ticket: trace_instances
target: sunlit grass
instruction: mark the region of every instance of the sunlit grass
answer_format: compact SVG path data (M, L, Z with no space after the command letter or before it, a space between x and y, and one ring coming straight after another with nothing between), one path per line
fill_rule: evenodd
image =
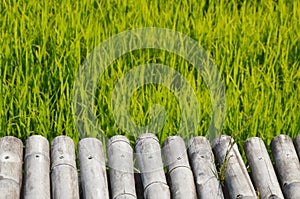
M208 3L208 1L168 1L164 3L157 0L147 3L140 1L81 1L34 1L30 0L14 1L3 0L0 4L0 74L1 78L0 91L0 136L13 135L25 140L29 135L40 134L50 139L61 134L71 136L77 143L79 136L73 121L72 104L72 91L77 72L80 66L94 48L101 42L116 34L132 28L151 27L169 28L183 33L198 41L207 51L221 72L226 88L227 112L223 133L234 136L240 145L247 137L260 136L268 145L272 137L281 133L290 135L293 139L300 131L300 88L300 60L300 7L298 1L286 3L282 1L245 2L239 1L217 1ZM115 134L124 134L115 123L111 109L111 94L117 81L129 70L138 65L148 63L161 63L172 67L181 73L195 90L201 111L197 135L205 135L209 125L211 110L209 94L200 74L181 57L164 51L154 50L144 50L125 55L115 61L100 80L95 101L97 105L97 116L102 129L109 137ZM180 119L180 112L177 99L168 89L158 85L145 85L133 94L131 98L130 112L134 121L141 126L150 122L149 113L151 106L158 103L165 107L168 113L167 124L158 135L161 141L168 136L176 133ZM129 137L133 143L134 137Z

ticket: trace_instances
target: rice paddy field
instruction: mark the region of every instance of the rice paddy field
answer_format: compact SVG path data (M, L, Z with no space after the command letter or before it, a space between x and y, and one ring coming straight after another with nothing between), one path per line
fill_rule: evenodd
M244 1L240 0L230 1L221 0L209 1L188 0L180 1L175 0L167 1L154 0L150 1L130 0L103 1L85 0L80 1L70 0L59 1L9 0L1 0L0 8L0 137L8 135L16 136L24 141L31 135L40 134L51 140L57 135L68 135L77 143L80 137L74 122L72 105L74 82L81 66L94 48L104 41L117 34L127 30L146 27L157 27L170 29L183 33L198 42L206 51L217 67L223 80L226 92L226 114L222 134L232 135L241 146L248 137L260 136L267 145L275 135L286 134L294 138L300 131L300 1ZM209 92L201 74L189 63L181 57L167 51L155 49L144 49L125 54L113 62L100 78L94 97L95 111L100 130L108 137L118 134L125 134L134 144L136 136L126 134L116 123L111 107L112 93L117 82L131 69L141 64L152 63L159 63L167 65L180 73L195 91L199 106L199 114L198 129L195 135L206 135L212 115ZM138 89L131 95L128 109L132 120L138 125L144 126L151 122L151 107L157 103L166 109L167 117L164 126L157 134L162 143L167 136L176 135L181 119L178 100L169 89L161 85L147 84Z

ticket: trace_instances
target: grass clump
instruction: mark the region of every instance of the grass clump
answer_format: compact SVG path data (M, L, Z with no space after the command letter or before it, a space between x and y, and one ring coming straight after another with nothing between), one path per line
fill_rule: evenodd
M80 66L94 48L103 41L116 34L132 28L151 27L161 27L175 30L187 35L199 42L206 50L217 66L223 78L226 89L227 113L222 133L238 138L238 143L252 136L260 136L268 145L274 136L281 133L289 135L294 138L300 131L299 65L300 47L300 7L298 1L289 2L281 1L205 1L170 1L162 3L158 0L146 2L129 0L121 1L74 1L70 0L62 1L4 0L0 4L0 136L13 135L25 140L31 134L40 134L50 139L61 134L71 136L76 142L80 139L73 122L72 103L72 91L75 78ZM111 109L111 93L117 81L130 69L140 64L151 63L160 63L168 65L181 73L195 90L200 107L200 116L197 135L205 135L208 129L211 111L209 94L200 74L195 71L188 63L179 56L163 51L147 49L142 51L129 53L115 61L100 79L95 101L98 120L102 130L110 137L115 134L125 134L115 123ZM180 113L177 100L169 90L159 85L146 85L134 93L131 98L130 111L133 120L141 126L149 123L149 110L155 104L161 104L168 113L167 123L158 135L161 141L168 136L176 133L180 119ZM129 137L133 143L135 137Z

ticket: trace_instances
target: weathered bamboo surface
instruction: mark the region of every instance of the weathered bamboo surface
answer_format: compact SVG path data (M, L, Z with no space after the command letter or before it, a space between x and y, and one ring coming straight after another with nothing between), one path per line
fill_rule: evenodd
M155 199L167 199L171 198L170 193L169 187L166 180L161 154L161 150L159 142L156 136L150 133L146 133L138 137L136 144L137 159L141 172L142 179L144 190L144 198Z
M43 137L38 135L34 135L26 140L26 147L24 160L25 162L24 168L25 172L24 187L24 199L50 199L50 160L49 143L47 139Z
M105 199L109 199L108 185L106 173L106 166L103 149L102 143L98 139L94 138L84 138L79 142L78 147L78 154L80 165L80 176L81 180L82 194L84 199L99 199L97 198Z
M264 143L259 137L254 137L247 140L244 144L245 153L251 170L252 178L254 185L262 198L269 198L284 199L282 192L275 173L273 166Z
M124 136L114 136L108 141L107 146L108 165L110 169L109 173L110 177L111 189L111 194L113 199L137 199L136 193L134 177L133 154L133 149L131 148L129 140Z
M192 170L191 170L185 144L182 138L178 136L172 136L167 138L164 142L163 147L163 153L165 160L165 164L167 168L168 172L169 181L171 192L172 198L177 199L187 199L185 198L193 199L197 198L195 185Z
M55 199L79 199L78 175L77 170L75 158L75 151L74 144L72 139L66 136L59 136L52 140L51 147L51 174L52 196Z
M216 168L214 156L209 142L205 137L200 137L200 136L191 139L188 144L188 152L193 171L196 185L197 189L198 197L201 198L222 199L224 198L221 184L218 178L219 178L218 173Z
M20 198L20 192L22 184L22 169L23 149L23 145L22 141L14 137L8 136L0 139L0 199L15 199Z
M214 139L213 142L212 147L217 160L221 166L224 173L220 173L221 179L223 174L224 176L225 184L231 198L251 198L256 199L256 192L253 186L250 178L244 163L237 146L233 139L229 136L221 136Z
M296 150L297 150L297 152L299 160L300 160L300 135L298 135L295 140L294 142Z
M285 198L290 199L300 199L300 166L299 159L292 141L290 137L285 135L279 135L274 138L271 143L271 148L275 163L275 167L277 171L278 176Z
M104 143L95 138L84 138L78 144L78 166L76 162L75 146L72 139L66 136L59 136L52 140L50 148L47 139L41 136L33 135L26 140L24 158L23 154L23 142L17 138L9 136L0 138L0 199L17 199L21 198L36 199L77 199L81 198L144 199L167 199L171 198L178 199L201 199L205 198L214 199L235 199L258 198L258 194L261 199L300 199L300 165L299 156L300 134L295 138L294 143L289 136L283 135L276 136L269 147L259 138L255 137L247 139L244 144L244 150L247 160L247 166L243 161L239 149L230 136L221 136L213 140L212 144L204 137L193 137L187 144L179 136L172 136L166 139L161 147L158 139L154 134L146 133L138 137L135 146L135 153L131 144L125 136L115 136ZM272 150L272 158L269 156L268 149ZM274 166L270 160L274 159ZM81 191L79 195L79 186Z

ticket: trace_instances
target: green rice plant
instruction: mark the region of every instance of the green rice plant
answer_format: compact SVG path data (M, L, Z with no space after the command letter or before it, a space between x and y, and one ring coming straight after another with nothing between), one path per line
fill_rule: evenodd
M233 157L228 154L231 152L231 151L234 145L235 143L236 145L235 141L230 140L229 144L228 149L227 149L225 154L223 163L220 163L218 167L219 167L218 170L219 170L216 174L216 172L212 170L212 171L215 176L224 188L225 184L225 179L226 174L225 174L228 167L229 162L231 157Z
M129 29L147 27L162 27L178 31L196 40L207 52L214 61L220 72L226 88L227 113L222 133L239 139L237 143L241 146L243 141L252 136L260 136L268 146L274 136L283 133L295 138L300 130L300 107L299 88L300 72L299 68L300 44L300 1L243 1L239 0L227 1L223 0L213 1L172 1L162 2L158 0L148 1L121 0L107 1L78 1L68 0L64 1L2 0L0 6L0 137L7 135L17 136L23 140L34 134L40 134L51 140L58 135L69 135L77 143L80 138L73 120L72 103L72 93L76 75L83 62L97 45L112 36ZM181 73L195 91L198 100L200 112L197 135L206 135L211 117L211 107L209 93L202 77L191 64L179 56L162 50L146 49L129 53L114 61L100 79L94 100L99 125L107 137L125 133L115 122L111 108L111 94L117 81L128 71L138 65L148 63L161 63L167 65ZM177 99L171 91L159 85L145 85L132 94L129 110L133 121L139 125L146 125L151 122L150 113L152 105L159 104L165 108L168 116L164 128L157 134L161 143L167 136L176 134L181 117ZM137 136L128 136L133 145Z

